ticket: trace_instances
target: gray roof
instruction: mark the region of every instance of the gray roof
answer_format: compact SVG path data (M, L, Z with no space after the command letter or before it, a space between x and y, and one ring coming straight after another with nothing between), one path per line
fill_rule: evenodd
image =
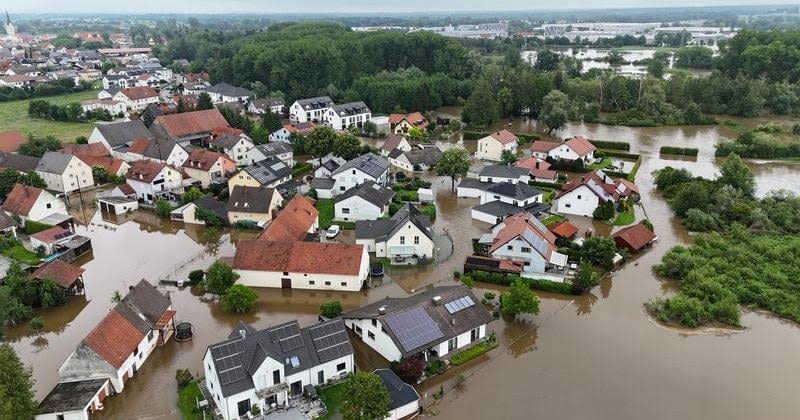
M390 203L395 194L393 190L371 181L367 181L357 186L348 190L344 193L336 197L335 201L338 202L354 196L360 197L370 203L382 208Z
M54 151L47 151L42 157L37 165L36 170L41 172L62 175L65 170L74 156L72 155Z
M537 216L543 212L549 210L550 206L542 203L532 203L523 207L515 206L515 205L498 200L494 200L478 206L474 206L473 210L498 217L503 218L525 211Z
M480 326L491 322L494 318L467 286L440 286L418 294L402 298L386 298L342 315L342 319L377 319L391 338L404 357L416 354L432 346L446 341ZM473 303L469 305L463 305L453 312L451 303L464 300L466 298ZM441 298L438 304L432 300L436 295Z
M143 155L148 158L166 161L173 150L176 146L180 147L177 142L171 139L160 139L156 138L149 142L149 144Z
M310 184L310 188L318 190L328 190L333 188L335 184L335 180L328 178L313 178Z
M442 158L442 151L435 146L434 148L416 149L403 153L408 161L413 165L421 165L434 166Z
M208 347L220 384L220 392L226 397L255 387L251 377L268 357L284 365L284 375L289 376L321 364L353 353L353 349L343 322L339 318L301 329L297 321L292 321L259 331L246 327L240 322L226 341Z
M390 411L401 407L420 399L420 397L414 387L404 382L390 369L383 368L385 369L378 369L373 372L381 378L389 394L390 402L388 409Z
M246 97L253 96L253 92L247 89L239 87L233 86L229 84L223 82L207 88L206 92L216 93L224 96L237 97Z
M543 192L524 183L518 183L504 182L502 183L493 185L486 190L489 192L518 200L524 200L532 198L543 193Z
M38 414L59 413L84 410L108 379L104 378L67 382L60 382L55 386L39 405L38 410Z
M309 110L313 110L331 107L335 104L330 97L326 96L317 97L302 99L298 99L296 102L304 109Z
M460 188L471 188L480 190L485 191L494 184L486 182L482 182L476 179L468 178L463 178L457 187Z
M253 187L239 186L235 186L231 192L227 205L227 211L232 212L237 212L260 213L264 214L270 212L270 206L275 192L274 188Z
M369 108L363 101L357 101L359 102L354 102L336 105L332 106L332 110L341 116L347 116L354 115L371 112Z
M260 108L264 108L273 106L284 105L283 99L279 98L274 98L268 97L266 98L257 99L250 101L253 105Z
M389 165L388 161L372 153L368 153L350 160L333 172L334 175L353 169L357 169L376 179L389 169Z
M340 167L340 164L334 159L330 159L326 161L321 165L321 166L328 170L328 171L332 173L333 172Z
M282 161L276 157L273 156L255 163L245 168L243 170L256 180L262 185L267 185L291 175L292 169Z
M0 211L0 230L6 229L17 225L16 221L13 218L3 211Z
M290 144L282 142L272 142L270 143L266 143L256 146L256 149L262 153L266 157L277 156L277 155L286 153L293 152L293 146Z
M200 208L212 211L219 217L224 220L227 220L227 203L217 200L212 194L208 194L193 202L195 205Z
M388 220L356 221L356 239L374 239L378 241L386 240L391 237L409 221L419 228L427 237L433 239L433 233L430 218L422 213L413 205L407 203Z
M147 128L141 120L134 120L130 121L95 125L112 148L120 147L138 138L152 138L153 135Z
M143 315L149 323L148 329L157 323L161 317L170 306L171 302L169 297L161 292L154 286L142 278L137 285L130 290L117 307L118 310L123 306L127 306L137 314L136 319L141 320L138 314Z
M212 143L213 146L219 149L231 149L237 145L239 141L244 138L240 136L229 135L231 134L226 134L213 140Z
M480 171L479 176L483 177L514 178L518 178L529 174L529 170L512 166L495 164L486 166Z
M9 168L22 172L28 172L36 169L41 158L12 153L4 153L0 152L0 168L6 169Z

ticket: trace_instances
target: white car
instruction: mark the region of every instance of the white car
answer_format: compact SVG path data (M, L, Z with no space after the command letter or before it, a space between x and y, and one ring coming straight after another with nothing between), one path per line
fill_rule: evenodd
M326 231L326 237L329 238L333 238L337 236L339 234L340 230L340 226L336 225L331 225Z

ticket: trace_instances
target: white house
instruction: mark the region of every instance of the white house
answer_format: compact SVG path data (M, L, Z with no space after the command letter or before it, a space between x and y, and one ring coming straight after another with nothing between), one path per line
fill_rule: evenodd
M269 159L276 158L286 164L288 167L293 168L295 164L294 158L293 147L291 144L279 142L274 142L257 145L247 150L246 156L247 164L254 164L254 163Z
M527 169L499 164L492 164L484 167L479 174L479 179L481 182L492 183L502 183L506 182L514 184L521 182L527 184L530 180L530 174Z
M620 178L613 178L607 175L601 170L597 170L565 184L555 198L552 205L553 210L558 213L569 214L591 217L594 211L602 201L609 201L616 203L622 198L630 197L634 201L639 201L638 187L630 181Z
M480 192L480 205L474 207L471 211L471 218L494 225L508 216L522 212L527 212L537 216L548 208L543 202L543 192L526 184L505 182L500 184L491 184Z
M114 156L127 162L132 162L140 160L149 160L166 164L171 165L177 168L181 167L189 157L189 152L182 146L173 140L156 138L140 138L133 141L126 147L121 147L114 150L113 154Z
M247 89L230 85L224 82L209 87L204 90L208 93L214 103L230 103L237 102L242 104L247 102L250 98L254 96L253 92Z
M323 386L333 381L340 380L355 371L353 349L343 322L339 318L300 329L298 321L292 321L259 330L241 322L233 330L225 341L209 346L203 358L205 384L224 420L252 418L251 408L257 406L260 413L268 413L277 405L286 405L290 399L300 398L307 387Z
M152 133L150 132L141 120L132 120L110 123L98 123L92 131L88 139L88 144L100 143L111 153L121 148L125 148L136 139L149 139L153 137Z
M170 299L145 280L141 280L99 323L80 343L59 369L60 382L101 378L110 380L114 393L122 392L128 380L137 374L155 348L166 343L174 332L174 312Z
M318 166L314 171L314 178L331 178L332 174L342 165L347 162L345 160L337 157L336 157L323 161L322 165Z
M290 120L295 123L312 122L318 123L323 122L323 116L327 109L333 106L334 104L333 100L327 96L317 97L297 100L290 106L289 113Z
M226 155L221 153L210 151L206 149L193 149L183 164L181 169L189 176L199 181L202 188L207 189L213 183L225 183L228 177L232 175L236 169L236 163Z
M551 158L557 160L566 160L573 161L582 159L585 165L594 162L594 152L596 148L593 144L583 137L577 136L562 143L549 142L545 141L535 141L531 146L532 155L542 159Z
M247 109L249 113L257 115L262 115L269 111L280 115L284 113L285 105L283 99L279 98L268 98L254 99L249 102Z
M255 146L253 142L246 134L234 135L226 134L212 139L209 144L212 149L220 151L233 160L237 166L243 166L254 162L250 161L248 157L249 150Z
M522 264L522 276L536 278L543 278L556 281L563 281L567 264L567 256L557 252L556 238L536 217L526 212L521 212L507 218L485 240L490 241L489 252L493 258L514 261Z
M87 112L99 110L107 110L112 116L116 116L120 114L125 114L127 111L127 107L125 103L111 99L95 99L82 101L81 102L82 111Z
M283 198L280 193L273 188L252 187L242 186L236 186L231 190L226 209L229 223L234 224L238 222L248 222L265 223L271 221L275 212L283 202Z
M66 193L93 186L94 182L92 174L92 168L87 164L76 156L59 152L51 152L44 153L36 169L36 173L40 175L46 184L48 190L56 191Z
M110 99L124 103L129 110L139 111L145 109L150 104L156 104L160 101L158 94L153 88L139 86L122 89L114 93Z
M439 148L435 146L433 147L419 148L408 151L403 151L398 148L393 150L388 156L388 160L391 165L408 172L424 172L430 170L441 158L443 154Z
M0 209L10 216L15 216L19 218L23 227L26 220L40 221L54 214L68 214L66 207L64 202L48 192L42 189L30 186L19 184L15 184L13 188L8 194Z
M312 131L317 125L310 121L298 123L287 124L269 135L269 142L277 142L290 143L290 137L292 133L296 133L300 135L306 135Z
M323 123L337 130L345 130L351 127L363 128L364 123L370 120L371 116L371 111L364 102L359 101L343 104L335 105L326 109L323 115Z
M362 245L370 252L374 252L376 257L383 257L390 258L393 264L413 264L417 262L432 259L434 255L434 235L430 219L427 215L422 214L418 209L410 204L406 204L388 220L365 220L356 222L356 243Z
M404 136L395 134L389 134L386 139L382 145L380 150L381 156L388 157L390 153L396 149L398 149L403 152L408 152L412 150L412 146L408 140Z
M554 183L558 181L558 175L557 171L551 169L550 163L541 158L530 156L514 163L514 167L521 168L528 170L529 177L537 182L545 182Z
M400 420L419 413L420 407L419 403L420 397L414 387L404 382L391 370L391 369L383 368L372 372L380 377L389 395L390 402L388 408L389 413L385 420Z
M335 196L344 192L358 185L367 181L372 181L381 185L386 185L388 178L388 172L389 164L387 160L371 153L367 153L351 160L342 165L331 174L331 177L334 181L334 185L331 195Z
M103 378L63 382L58 383L39 404L35 420L89 420L93 413L103 408L103 402L107 396L113 393L109 379Z
M515 155L517 154L518 138L514 134L504 129L491 134L478 140L476 155L477 158L486 160L497 161L502 161L502 152L507 151Z
M398 361L404 357L421 356L426 360L431 357L444 358L465 348L481 342L487 334L487 325L495 319L467 286L440 286L415 295L401 298L386 298L342 315L345 325L353 331L366 344L389 361Z
M237 245L232 267L240 277L238 282L247 286L258 287L308 289L339 291L359 291L369 274L369 257L365 247L352 244L291 241L255 240L253 241L240 241Z
M197 217L197 209L203 209L213 212L221 220L228 220L227 203L217 200L212 194L208 194L193 202L191 202L177 208L170 213L171 220L180 221L186 224L197 224L204 225L206 222Z
M154 203L158 198L167 197L175 197L183 192L182 179L181 172L171 166L158 162L147 160L141 160L132 163L131 167L126 175L126 182L135 192L136 198L147 203Z
M374 220L382 217L387 214L389 205L392 199L395 194L393 190L371 181L368 181L337 196L334 203L335 213L335 219L345 221Z

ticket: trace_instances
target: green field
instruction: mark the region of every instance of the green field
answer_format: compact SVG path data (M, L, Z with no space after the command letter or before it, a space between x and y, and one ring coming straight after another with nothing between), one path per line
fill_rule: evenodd
M89 136L93 123L77 123L59 122L28 117L28 106L30 99L24 100L5 102L0 103L0 131L16 130L26 134L32 134L39 136L52 135L65 142L72 142L78 136ZM98 90L88 90L80 92L40 98L55 104L63 105L72 102L79 102L83 100L96 98Z

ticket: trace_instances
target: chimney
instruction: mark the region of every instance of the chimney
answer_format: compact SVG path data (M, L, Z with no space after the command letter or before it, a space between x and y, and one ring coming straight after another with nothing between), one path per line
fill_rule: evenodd
M451 325L454 326L456 325L456 321L455 318L451 318Z
M440 304L441 300L441 296L437 295L438 296L434 296L432 300L434 305L437 306Z
M239 332L241 338L244 339L246 338L246 331L245 329L241 329L237 332Z
M383 315L384 314L386 313L386 306L380 306L378 309L379 314Z

